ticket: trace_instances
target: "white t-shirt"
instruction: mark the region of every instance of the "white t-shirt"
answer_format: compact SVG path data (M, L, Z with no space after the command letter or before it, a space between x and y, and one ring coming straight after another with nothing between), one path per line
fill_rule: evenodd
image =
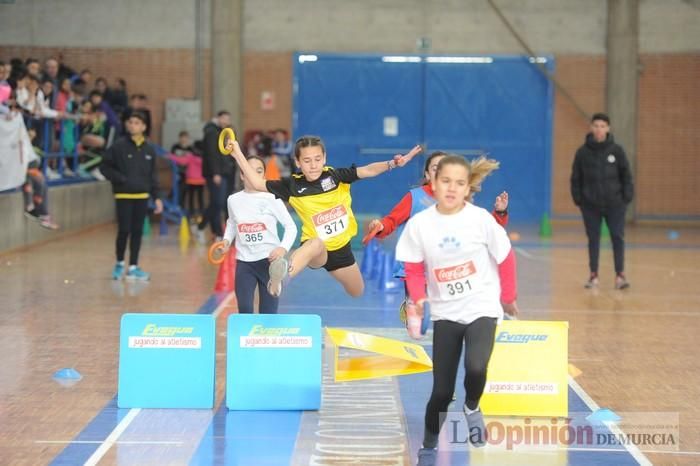
M424 263L428 287L427 294L431 312L431 320L448 320L468 324L480 317L503 318L503 313L500 301L500 285L498 265L505 260L512 246L505 231L486 210L467 203L461 211L452 215L440 214L434 205L409 219L396 247L396 259L405 262Z
M258 261L267 258L272 250L280 246L289 251L293 244L297 234L297 228L283 202L267 192L250 192L241 191L229 196L227 203L229 217L227 221L224 239L232 243L235 237L236 255L237 260L248 262ZM284 234L281 243L277 231L277 222L282 224L284 228Z

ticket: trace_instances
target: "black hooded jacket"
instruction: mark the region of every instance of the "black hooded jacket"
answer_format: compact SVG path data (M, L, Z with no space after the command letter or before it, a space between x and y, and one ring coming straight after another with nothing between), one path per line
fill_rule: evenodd
M224 156L219 150L218 142L220 134L222 130L215 122L211 121L205 125L203 130L202 153L203 160L202 171L204 177L213 177L214 175L227 176L233 175L235 162L231 156Z
M613 134L609 134L604 142L595 142L593 135L589 133L584 144L577 150L574 161L571 178L571 192L574 203L580 207L597 208L601 209L629 204L633 198L633 184L631 172L628 160L622 147L614 142Z
M221 128L216 125L215 123L210 121L204 126L203 133L203 167L202 165L203 176L207 177L211 177L215 175L222 175L223 169L222 164L223 158L218 148L218 139Z
M111 181L113 191L116 195L123 194L138 194L149 193L153 199L157 199L159 191L158 182L158 172L156 163L157 157L155 148L146 141L138 145L128 136L117 139L111 147L105 152L99 169L105 177Z

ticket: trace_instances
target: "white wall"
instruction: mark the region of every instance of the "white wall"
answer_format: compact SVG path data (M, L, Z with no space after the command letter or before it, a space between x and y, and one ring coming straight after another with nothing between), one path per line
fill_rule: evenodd
M245 20L245 43L247 49L268 50L290 49L295 50L346 51L404 53L416 52L416 40L423 36L432 38L432 53L521 53L521 48L499 20L486 0L382 0L378 1L316 0L287 0L283 9L275 7L284 3L279 0L250 0L246 3ZM497 0L500 7L534 49L539 52L584 53L604 53L606 0ZM570 27L575 20L578 26Z
M17 45L76 47L176 48L195 48L195 10L196 0L15 0L15 4L0 4L0 44ZM202 37L205 47L209 47L209 0L200 0L202 4Z
M247 0L244 9L244 45L247 50L266 51L314 50L318 51L416 53L416 41L421 37L431 37L433 53L522 53L521 48L501 23L486 0ZM202 46L209 47L209 0L15 0L15 4L0 4L0 44L47 46L92 47L193 48L195 40L195 4L200 1L202 5ZM536 52L560 54L604 54L607 0L495 0L501 9ZM640 16L640 52L687 52L700 50L700 2L696 0L642 0Z
M700 51L700 0L642 0L640 11L640 52L645 53L672 53L695 52Z

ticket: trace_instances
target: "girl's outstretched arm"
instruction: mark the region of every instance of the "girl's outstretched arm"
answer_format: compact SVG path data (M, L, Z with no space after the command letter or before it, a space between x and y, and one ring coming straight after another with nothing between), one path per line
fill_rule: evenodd
M384 162L377 162L362 166L357 168L357 174L359 179L374 177L393 169L393 168L405 166L413 158L422 151L422 146L417 145L410 151L406 155L396 154L392 160Z

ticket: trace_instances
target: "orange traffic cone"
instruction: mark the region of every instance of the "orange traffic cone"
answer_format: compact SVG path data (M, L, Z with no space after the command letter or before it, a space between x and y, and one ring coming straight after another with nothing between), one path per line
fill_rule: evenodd
M235 267L236 261L234 248L231 248L227 254L223 262L221 264L217 276L214 289L215 292L229 292L234 291L235 285Z
M281 176L276 161L276 156L272 155L268 160L266 164L265 177L266 180L280 180Z

